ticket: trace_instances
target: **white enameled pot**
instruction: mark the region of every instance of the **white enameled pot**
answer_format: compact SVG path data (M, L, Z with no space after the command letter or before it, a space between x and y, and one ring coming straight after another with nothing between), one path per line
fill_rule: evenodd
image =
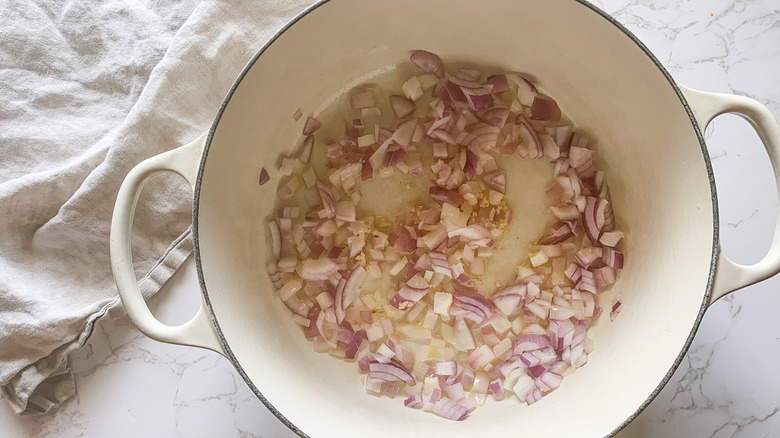
M140 163L128 175L118 195L111 231L111 256L116 282L126 310L141 332L160 341L208 348L228 357L257 395L286 425L303 437L476 437L515 434L537 437L603 437L613 435L652 400L682 359L708 305L725 294L780 272L780 239L777 232L767 257L753 266L736 265L719 248L717 201L712 169L701 132L720 113L736 113L750 121L764 142L777 176L780 144L780 124L764 106L746 97L699 92L678 85L641 42L605 13L581 0L486 0L477 4L470 0L429 1L411 0L330 0L311 6L263 45L233 85L209 132L191 143ZM530 407L509 400L477 409L467 421L456 423L404 407L401 400L367 396L359 383L356 366L314 352L275 293L265 271L271 252L264 222L273 214L277 158L300 144L302 124L289 117L300 107L315 114L356 81L408 60L409 50L421 47L451 60L529 73L579 127L597 139L600 164L609 179L618 226L627 232L626 267L613 290L626 304L615 323L599 324L591 332L597 346L587 365L566 378L561 387ZM177 171L193 185L195 254L204 302L193 320L176 328L164 325L152 316L138 290L132 267L129 238L135 203L144 179L157 171ZM270 170L272 183L259 188L257 178L261 166ZM521 175L510 176L509 187L522 183ZM518 248L518 259L525 257L525 248Z

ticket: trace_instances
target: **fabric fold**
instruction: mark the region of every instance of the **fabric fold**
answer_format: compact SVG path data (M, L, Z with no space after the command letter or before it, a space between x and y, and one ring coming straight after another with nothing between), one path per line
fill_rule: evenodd
M141 160L185 144L207 130L237 74L265 40L309 3L305 1L258 2L194 0L142 3L133 0L49 1L10 0L0 15L0 388L17 414L47 413L76 392L67 354L85 345L97 319L123 313L111 273L109 254L109 227L117 190L128 171ZM150 176L141 195L134 220L132 250L139 287L146 298L154 295L191 253L191 188L181 177L167 173Z

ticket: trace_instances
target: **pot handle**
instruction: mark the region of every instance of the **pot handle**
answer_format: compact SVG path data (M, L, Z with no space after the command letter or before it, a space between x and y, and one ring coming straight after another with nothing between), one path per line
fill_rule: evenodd
M218 339L203 301L195 316L189 322L176 326L169 326L156 319L150 311L139 289L132 262L131 241L131 232L136 205L144 181L152 174L163 171L172 171L182 176L194 187L197 176L197 168L207 135L205 134L188 144L149 158L139 163L128 173L119 190L112 218L110 233L110 251L113 274L122 302L130 319L140 331L151 338L164 342L206 348L225 355L225 351Z
M741 116L751 124L763 142L770 159L778 188L780 194L780 123L766 106L748 97L726 94L703 92L680 86L682 92L690 106L702 132L716 116L726 113L731 113ZM755 264L747 266L738 264L729 259L720 249L719 251L710 304L730 292L761 281L780 272L780 213L771 246L765 257Z

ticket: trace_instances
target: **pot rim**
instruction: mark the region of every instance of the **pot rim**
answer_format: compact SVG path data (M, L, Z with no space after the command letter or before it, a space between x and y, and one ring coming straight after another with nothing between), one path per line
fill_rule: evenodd
M713 235L710 268L701 306L685 343L665 375L656 387L637 408L637 409L604 438L612 438L628 425L653 401L669 381L687 353L708 307L711 294L719 249L719 214L715 181L711 161L702 132L688 103L677 83L665 67L641 40L615 18L587 0L573 0L605 19L621 31L643 51L668 81L684 108L699 142L706 168L709 181L713 215ZM301 438L311 438L283 415L267 400L246 373L231 349L222 331L212 307L203 274L200 253L198 213L202 178L211 144L216 128L230 100L245 76L262 54L288 29L311 12L332 0L318 0L295 16L269 38L251 58L232 84L223 101L209 130L199 164L196 183L194 187L192 219L194 254L198 280L209 317L227 357L243 379L262 403L286 426Z

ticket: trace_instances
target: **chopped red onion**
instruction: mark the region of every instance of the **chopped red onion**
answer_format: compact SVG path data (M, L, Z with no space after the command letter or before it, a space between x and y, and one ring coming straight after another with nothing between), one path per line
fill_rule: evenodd
M400 119L414 112L415 108L415 103L403 96L397 95L391 95L389 99L392 109L396 117Z
M560 148L555 142L552 137L546 134L540 134L540 138L542 145L544 156L551 160L557 160L560 156L561 153Z
M322 125L320 121L310 116L309 115L306 122L302 132L304 136L310 135L317 131Z
M413 287L408 284L404 284L389 301L392 306L402 310L409 308L429 293L430 287L418 288Z
M493 315L494 307L493 303L483 296L477 293L465 291L458 291L454 296L454 302L453 306L460 310L465 317L480 324ZM458 310L452 310L451 313L455 315Z
M361 176L361 181L365 181L369 180L373 178L373 169L371 165L368 160L364 160L362 163Z
M435 414L448 419L456 421L462 421L466 419L470 413L477 407L472 403L468 401L458 402L453 401L447 398L442 398L435 403L431 410Z
M434 186L429 187L429 193L432 198L440 202L447 202L456 206L458 206L464 202L463 198L456 191L444 189L445 188Z
M608 246L603 249L603 254L602 258L605 264L615 269L623 269L624 258L623 253L616 251Z
M418 126L416 119L411 119L400 123L392 135L392 140L400 145L405 148L409 146L413 139L415 131Z
M363 92L357 93L350 96L350 105L352 109L359 110L365 108L374 107L375 103L373 95L370 91L365 91Z
M544 149L538 134L531 123L521 114L517 118L518 127L519 125L519 135L525 145L528 149L530 158L542 158L544 155Z
M361 266L357 266L352 272L345 284L341 303L339 304L344 311L354 302L358 295L358 289L360 285L365 279L367 275L367 271Z
M531 106L531 120L550 121L559 121L561 117L561 112L556 101L552 99L541 98L535 97Z
M609 286L615 283L615 276L614 269L609 266L605 266L593 270L594 279L596 288L601 289Z
M495 107L485 111L481 113L481 118L492 125L500 128L504 127L508 118L511 113L509 109L501 107Z
M456 374L457 368L457 362L452 360L450 361L440 362L436 363L436 374L440 376L452 376Z
M491 233L483 226L478 224L474 224L468 226L456 229L448 232L448 237L460 237L467 241L473 241L485 239L489 239L491 237Z
M283 158L280 173L286 177L277 189L277 197L290 201L278 206L277 220L270 221L272 263L267 267L272 284L315 350L355 362L366 377L366 391L379 396L404 396L406 406L433 412L447 419L462 420L491 394L496 401L513 395L531 405L561 385L564 372L586 365L594 343L587 338L587 326L601 314L595 295L614 284L624 256L617 248L624 235L616 230L605 174L595 169L595 151L571 125L558 123L563 116L555 100L542 96L530 80L514 74L499 74L487 77L478 69L462 69L446 79L442 59L427 51L413 51L410 58L425 73L408 79L397 93L388 97L395 119L380 125L379 88L360 89L349 96L351 107L362 115L346 121L342 138L324 140L324 175L309 166L315 146L314 133L323 125L313 117L307 118L299 156ZM545 159L553 165L554 181L547 187L551 224L529 251L530 259L518 267L514 283L484 295L477 291L477 279L488 273L494 245L511 222L513 211L507 207L507 178L494 157L499 154ZM389 219L358 208L364 195L362 183L374 177L420 177L429 165L432 176L429 191ZM408 342L428 343L429 358L415 356ZM266 169L261 169L260 185L271 179ZM619 300L610 313L612 320L623 307ZM367 278L380 281L368 287L360 287ZM388 303L400 311L381 311ZM309 211L300 212L298 205L306 205Z
M520 103L525 106L531 106L535 97L538 95L538 91L534 84L529 80L523 77L516 75L507 75L507 79L517 86L517 97Z
M491 297L491 299L495 305L504 315L509 316L513 314L520 304L525 298L527 287L527 285L513 285L504 289Z
M314 141L314 137L311 135L307 136L303 143L301 153L301 160L305 163L309 163L313 149Z
M388 139L380 145L380 147L369 157L368 161L372 169L379 169L382 164L384 160L384 156L389 147L393 140L392 139Z
M493 75L488 78L489 83L493 85L493 93L500 93L507 90L509 88L507 78L503 73L498 75Z
M624 234L620 231L607 231L602 234L598 242L605 246L614 248L619 243L622 238L623 240Z
M594 151L589 149L577 147L571 147L569 150L569 163L572 168L574 168L578 175L582 177L588 177L592 176L594 168Z
M336 219L346 222L355 222L356 216L355 203L351 201L340 201L336 206L336 210L335 215Z
M579 264L586 269L598 259L602 257L602 248L598 247L586 247L588 248L583 248L578 251L575 256Z
M537 242L538 244L543 245L552 245L560 243L564 241L570 237L574 235L571 229L566 223L562 222L558 222L557 224L553 225L551 229L541 238Z
M492 189L504 194L506 193L506 187L507 185L505 171L495 171L490 173L483 175L483 179L488 186Z
M465 150L466 159L463 167L463 171L467 180L473 179L477 171L478 157L470 150Z
M301 277L306 280L311 280L315 281L320 280L326 280L333 274L339 271L338 265L332 260L327 258L321 259L307 259L303 261L300 273Z
M617 316L621 311L623 306L622 302L619 299L613 306L610 313L610 320L613 321L615 320Z
M605 222L604 221L604 213L609 202L602 198L597 198L589 196L582 216L585 231L591 243L595 245L599 240L600 234Z
M408 397L408 398L404 400L404 405L407 407L418 409L422 408L423 404L423 398L421 394L415 394Z
M386 167L390 167L394 166L399 163L403 162L407 155L407 151L402 148L398 147L393 149L388 149L384 157L383 164Z
M475 94L467 93L465 95L471 107L478 110L483 109L488 109L493 107L495 103L492 94L488 92L488 93L479 94Z
M280 231L278 225L276 221L269 221L269 226L272 239L272 252L274 256L274 261L279 261L281 254L281 238Z
M391 382L402 381L412 385L414 385L415 381L411 374L402 367L401 365L391 361L387 363L382 363L375 361L369 361L369 376L374 379L386 382Z
M413 238L409 230L405 228L401 228L398 233L397 237L392 246L398 251L403 254L409 254L417 249L417 242L415 238Z
M433 73L440 78L444 76L444 65L440 57L433 53L423 50L416 50L411 53L410 60L422 70L428 73Z
M266 169L263 167L261 170L259 178L259 185L261 186L265 184L269 181L270 181L270 177Z

